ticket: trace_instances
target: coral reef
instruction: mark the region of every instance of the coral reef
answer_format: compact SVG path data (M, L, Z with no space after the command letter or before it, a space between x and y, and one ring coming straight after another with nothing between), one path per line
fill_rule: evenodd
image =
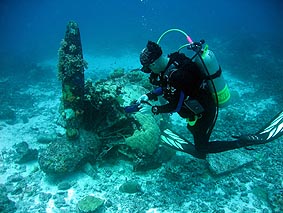
M126 137L125 144L129 146L133 149L137 149L144 153L151 155L153 154L156 149L159 142L160 130L156 122L152 116L148 115L140 114L139 113L135 115L135 117L139 122L142 126L141 125L141 130L136 130L132 136L127 138Z
M125 193L133 194L134 193L141 192L142 190L141 191L141 186L138 182L134 181L128 181L124 183L119 187L119 191Z
M47 148L40 151L38 160L40 167L45 173L55 175L59 175L66 174L72 172L77 169L81 165L82 165L86 162L96 158L100 150L101 143L97 138L95 134L82 130L79 138L72 143L65 137L56 139L49 144Z
M82 48L80 36L80 32L78 26L78 24L72 21L70 21L67 26L65 37L61 42L61 44L58 52L59 56L58 69L58 77L60 80L64 80L67 78L71 78L75 74L79 76L80 78L84 76L84 68L88 67L87 66L87 63L83 58ZM84 80L83 78L81 79L76 79L79 80Z
M121 98L122 94L122 85L116 84L115 81L110 80L108 81L99 81L93 84L91 81L87 81L85 86L86 90L84 107L83 124L84 128L96 132L101 140L109 140L115 138L123 138L128 136L133 133L133 123L138 123L130 116L126 115L123 108L120 104L122 100Z
M89 161L92 162L97 158L101 159L110 153L113 153L125 156L133 162L135 170L153 168L161 164L160 160L162 153L157 151L158 149L160 130L157 122L152 115L143 115L138 113L135 115L125 113L124 107L131 104L131 101L137 99L141 94L147 91L146 86L149 86L143 75L137 72L132 71L127 73L124 68L118 68L113 71L106 80L101 80L94 82L90 80L84 81L84 69L86 64L83 58L80 36L78 25L74 22L69 22L67 26L65 37L61 44L59 51L58 76L62 83L62 94L60 114L61 114L61 125L66 129L66 137L54 139L45 149L40 151L39 158L39 164L42 170L48 174L65 174L73 171L79 166ZM87 171L93 176L96 175L91 172ZM157 154L158 157L149 157ZM133 85L133 82L138 83L138 85Z
M93 196L86 196L78 202L77 207L78 213L99 213L103 212L104 206L104 200L101 199Z
M90 80L86 82L85 107L84 120L83 124L85 128L98 134L99 137L105 146L110 147L119 146L118 152L125 154L129 150L151 155L157 147L160 132L157 124L153 117L139 114L135 115L125 114L123 104L127 103L128 99L134 100L135 93L133 92L129 95L130 91L125 89L125 85L128 81L127 77L123 77L112 79L105 81L99 81L93 84ZM129 149L125 148L129 146Z
M109 76L110 80L111 79L119 78L125 75L125 69L123 68L116 68L118 69L114 69L114 70Z
M106 144L114 146L117 145L125 145L119 147L118 151L123 154L133 156L127 151L148 155L152 155L158 147L160 131L157 123L152 115L144 115L140 113L133 115L125 113L123 106L130 104L129 100L136 100L140 95L141 86L139 90L128 86L132 84L129 81L128 75L109 79L106 81L99 81L95 83L87 80L86 85L84 123L86 129L96 132L100 138ZM113 141L118 141L115 143L113 145Z

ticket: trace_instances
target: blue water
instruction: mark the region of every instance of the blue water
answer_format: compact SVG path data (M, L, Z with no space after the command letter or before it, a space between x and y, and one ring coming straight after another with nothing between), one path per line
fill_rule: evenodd
M0 26L1 32L0 47L0 73L2 77L9 76L17 77L23 81L37 63L51 58L56 59L60 41L64 38L67 22L73 20L79 24L84 53L93 56L89 63L95 63L95 56L117 56L131 52L137 55L144 47L148 40L156 41L163 32L171 28L180 28L190 35L194 41L205 39L209 46L216 54L223 69L229 70L235 75L244 79L248 77L250 81L256 80L249 78L252 76L270 91L267 95L274 94L273 89L280 95L283 89L273 86L282 84L283 74L282 70L283 62L281 57L283 53L283 0L242 0L234 1L220 0L212 1L208 0L200 1L177 0L173 1L165 0L126 0L122 1L112 0L60 0L55 1L45 0L2 0L0 4ZM186 43L185 37L178 33L170 33L160 42L165 51L176 51L180 45ZM276 83L271 81L275 79ZM125 61L125 65L129 62Z
M220 0L212 1L208 0L200 1L177 0L173 1L165 0L126 0L122 1L112 0L60 0L55 1L45 0L31 0L27 1L21 0L2 0L0 4L0 25L1 32L0 47L0 76L20 76L27 74L32 70L34 65L50 58L57 58L57 52L65 33L67 23L71 20L75 21L79 24L84 53L93 56L117 56L130 52L138 54L149 40L156 41L165 30L172 28L180 28L190 35L194 41L205 39L211 49L214 50L223 68L229 70L234 74L244 78L254 76L268 84L266 80L266 75L272 79L283 79L283 74L282 70L283 64L281 57L283 53L283 0L248 0L234 1ZM176 51L178 47L186 42L185 37L178 33L170 33L165 36L161 43L162 47L167 51ZM94 59L91 63L95 63Z
M54 56L64 35L66 23L70 20L74 20L79 24L85 52L118 52L125 47L140 50L145 44L148 39L156 40L161 33L170 28L182 28L196 40L203 38L210 39L220 37L229 40L241 35L254 34L258 37L266 39L283 39L283 5L281 0L241 0L236 1L218 0L214 1L162 0L126 0L122 1L112 0L60 0L55 1L45 0L2 0L0 4L1 46L1 57L14 56L27 58L40 59Z

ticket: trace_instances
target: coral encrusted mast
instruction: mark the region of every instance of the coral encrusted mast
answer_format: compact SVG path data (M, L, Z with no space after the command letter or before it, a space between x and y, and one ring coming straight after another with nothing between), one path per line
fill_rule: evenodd
M70 21L67 26L65 37L62 41L59 51L58 73L58 77L62 82L62 114L65 120L66 124L66 133L67 137L72 138L76 138L79 134L79 127L81 123L83 110L84 84L84 70L87 66L86 62L83 58L82 48L80 36L80 32L77 23Z

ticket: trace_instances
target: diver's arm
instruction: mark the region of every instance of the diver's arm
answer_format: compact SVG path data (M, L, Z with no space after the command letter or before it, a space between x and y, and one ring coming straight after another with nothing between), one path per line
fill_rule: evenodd
M169 113L174 112L177 106L177 104L175 104L169 103L164 105L158 106L153 106L152 109L152 113L156 115L162 113Z
M146 94L144 94L137 99L137 103L140 104L143 102L147 102L152 100L156 101L158 100L158 96L161 96L163 93L162 87L159 87L154 90Z
M161 96L163 93L162 87L159 87L155 89L149 93L145 94L148 96L148 100L152 100L156 101L158 100L158 96Z
M153 106L152 109L152 113L155 114L164 113L168 113L179 112L180 111L184 101L185 95L183 91L179 91L175 97L174 96L174 100L172 100L168 103L164 105L158 106Z

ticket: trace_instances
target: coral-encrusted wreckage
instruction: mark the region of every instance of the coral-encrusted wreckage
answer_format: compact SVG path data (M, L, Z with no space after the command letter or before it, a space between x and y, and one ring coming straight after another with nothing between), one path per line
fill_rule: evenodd
M47 148L41 151L39 155L39 163L42 170L49 174L65 174L75 170L87 163L93 163L98 160L122 156L130 160L133 164L133 170L145 170L158 166L166 157L170 156L174 153L163 147L159 146L160 129L156 118L151 115L146 115L138 113L134 114L126 114L123 107L130 105L132 100L136 100L139 96L150 89L147 79L141 72L124 72L124 68L114 70L108 79L94 82L90 80L85 81L84 76L84 71L87 65L83 57L79 28L75 22L69 22L67 26L65 37L62 42L59 50L58 77L62 84L62 92L60 113L66 133L65 137L59 137L50 143Z

